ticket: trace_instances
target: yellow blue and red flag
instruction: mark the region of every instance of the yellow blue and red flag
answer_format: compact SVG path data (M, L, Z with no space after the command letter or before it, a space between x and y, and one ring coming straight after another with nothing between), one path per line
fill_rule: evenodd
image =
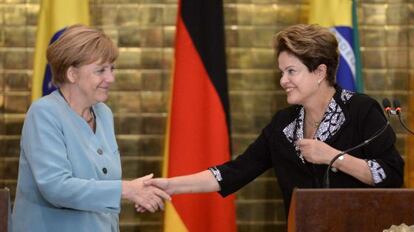
M48 94L54 90L54 87L51 83L51 73L46 60L46 52L48 45L57 39L63 32L66 27L75 24L80 24L89 25L89 0L42 0L40 4L40 10L38 20L34 60L34 66L32 82L32 101L44 95Z
M362 67L361 69L360 49L356 9L356 0L310 0L309 17L309 24L318 24L322 26L330 28L337 38L339 44L340 58L337 74L337 81L338 85L345 89L353 91L362 92L363 90Z
M171 99L165 149L164 177L172 177L190 174L204 170L212 166L226 162L231 158L229 101L226 69L223 6L223 0L180 0L178 4L175 43L174 65L171 94ZM201 194L186 194L174 196L171 202L167 203L164 220L164 232L201 232L220 231L233 232L237 230L236 225L235 196L231 195L223 198L217 193L205 193Z

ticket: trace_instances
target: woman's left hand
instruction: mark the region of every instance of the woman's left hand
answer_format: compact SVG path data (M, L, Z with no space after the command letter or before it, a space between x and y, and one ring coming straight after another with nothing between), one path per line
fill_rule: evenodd
M302 139L296 142L296 143L299 148L301 153L305 160L311 163L318 164L329 164L329 163L334 156L340 153L340 151L330 146L324 142L318 140L312 139Z

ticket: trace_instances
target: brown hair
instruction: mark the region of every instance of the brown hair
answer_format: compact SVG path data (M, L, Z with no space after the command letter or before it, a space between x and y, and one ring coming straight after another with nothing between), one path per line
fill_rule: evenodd
M108 62L113 63L118 56L118 49L111 39L105 34L102 31L78 24L68 27L59 38L48 47L47 52L47 59L52 71L52 80L53 84L59 87L61 84L65 83L67 79L66 74L70 66L77 67L98 61L102 63Z
M336 80L336 73L339 61L339 56L338 43L335 36L326 28L316 25L297 24L299 25L291 26L277 33L274 39L274 47L277 58L281 52L287 52L297 57L308 69L311 72L315 71L321 63L327 65L327 79L329 84L333 86Z

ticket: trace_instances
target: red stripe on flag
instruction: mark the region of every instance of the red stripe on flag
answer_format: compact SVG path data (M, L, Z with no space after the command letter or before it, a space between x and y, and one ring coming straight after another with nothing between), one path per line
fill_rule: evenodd
M180 16L177 19L177 31L175 49L175 66L170 120L170 131L168 177L183 175L201 171L211 166L225 162L230 159L229 138L225 113L219 97L197 52L190 36ZM223 198L217 193L207 194L190 194L174 196L172 202L180 217L190 232L217 231L236 231L235 216L234 196Z

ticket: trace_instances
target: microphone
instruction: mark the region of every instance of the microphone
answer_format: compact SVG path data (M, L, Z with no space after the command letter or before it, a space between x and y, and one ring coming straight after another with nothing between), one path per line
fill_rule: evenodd
M414 132L406 126L406 125L402 119L401 115L402 115L401 105L399 101L400 100L394 99L393 102L393 106L394 104L395 111L398 116L399 121L401 125L402 125L405 130L414 135Z
M384 98L382 102L382 105L384 110L387 114L389 120L391 114L393 114L393 109L391 108L391 104L388 98Z
M342 156L342 159L344 155L352 151L364 146L368 144L372 141L378 137L383 133L384 133L387 128L390 124L388 120L386 120L386 124L381 128L374 133L371 137L365 140L361 143L344 151L343 151L338 154L333 158L331 160L325 172L324 177L324 187L326 188L330 188L330 185L329 174L332 167L332 166L337 159L341 159Z
M398 99L394 99L393 102L394 108L398 116L399 114L400 116L401 109L401 105Z

